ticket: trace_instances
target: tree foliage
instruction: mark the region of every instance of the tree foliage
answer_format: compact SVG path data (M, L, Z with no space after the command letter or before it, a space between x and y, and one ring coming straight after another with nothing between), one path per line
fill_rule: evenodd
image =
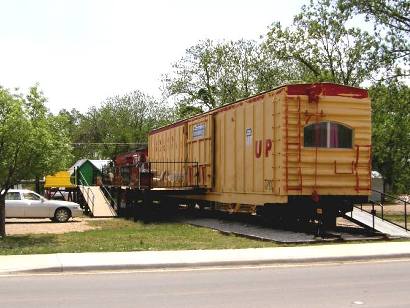
M74 154L75 159L88 158L110 158L119 153L134 149L140 144L146 143L149 131L156 127L169 123L174 114L165 106L139 91L135 91L125 95L112 97L105 100L100 107L91 107L86 114L82 115L75 110L69 112L65 110L59 113L66 118L67 123L71 126L72 136L72 143L75 145Z
M185 56L173 64L171 73L164 76L164 92L166 97L171 99L177 105L178 116L182 118L223 105L271 88L282 83L292 75L289 71L289 66L281 66L276 59L265 53L258 42L247 40L216 42L205 40L187 49Z
M338 4L341 10L347 11L350 15L360 14L364 14L367 21L373 22L375 32L382 40L382 45L385 58L392 62L396 63L398 67L391 67L386 71L387 77L408 76L410 75L408 70L410 62L410 2L407 0L369 0L365 1L359 0L339 0Z
M226 73L228 70L227 63L228 65L227 56L229 51L226 45L220 44L216 44L210 40L205 40L187 49L184 57L172 65L173 71L164 77L164 92L167 97L172 97L177 106L179 112L182 116L186 116L214 108L225 103L226 97L236 95L237 90L234 84L235 80L228 80Z
M176 103L179 117L184 117L211 109L290 82L321 82L325 81L354 86L358 86L365 81L376 80L382 70L390 69L392 63L391 59L384 56L381 38L359 28L351 26L352 11L341 7L336 0L311 0L309 5L303 6L300 13L295 16L293 23L290 27L284 27L279 23L273 23L261 42L244 40L216 42L204 40L186 50L185 56L173 64L171 73L164 76L164 95Z
M410 87L404 84L392 81L388 84L379 84L375 85L370 88L370 93L372 101L373 123L373 167L382 173L387 183L392 187L393 191L402 193L410 191Z
M36 87L32 87L26 97L12 93L6 89L0 88L0 237L5 236L5 195L12 186L17 184L23 179L31 179L66 168L70 155L71 149L69 144L68 133L64 125L64 119L59 116L54 116L50 114L45 106L46 100L41 92Z
M321 0L315 1L311 0L310 4L302 7L301 13L295 16L292 26L283 28L280 23L274 23L267 34L265 46L275 57L282 60L284 64L289 62L299 64L299 77L305 81L326 81L355 86L360 85L363 81L371 79L382 66L378 39L369 33L358 28L349 26L350 15L348 11L340 10L336 4L329 0Z

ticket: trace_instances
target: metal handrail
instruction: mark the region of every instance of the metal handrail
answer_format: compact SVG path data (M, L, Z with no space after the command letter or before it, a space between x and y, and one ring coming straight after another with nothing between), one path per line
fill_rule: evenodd
M406 203L410 203L407 201L402 199L397 197L397 196L390 195L380 191L373 189L371 189L371 191L379 193L383 196L386 196L393 199Z
M87 197L87 205L90 199L92 204L92 208L91 211L94 212L95 195L92 190L91 190L87 181L84 176L81 172L82 171L77 170L77 171L80 175L82 180L83 180L86 185L86 187L84 184L82 185L85 190ZM90 196L90 191L92 195L92 201L91 199Z
M386 193L375 190L372 189L373 193L374 192L380 193L383 198L382 199L382 200L386 199L384 197L386 196L391 199L404 203L404 214L405 228L406 232L408 230L407 225L407 205L409 202L407 201L392 195L386 194Z
M109 201L112 205L114 209L118 209L118 208L117 204L115 200L112 196L107 188L103 185L101 185L102 189L105 191L109 198L108 199L104 193L103 194L104 198Z
M396 223L390 220L384 218L384 204L376 202L370 199L369 201L372 205L372 209L370 212L366 210L363 209L363 204L362 202L359 209L370 214L373 216L373 230L374 228L376 212L375 209L375 205L381 207L381 217L377 217L384 221L386 221L390 223L399 227L403 228L403 226ZM407 216L407 205L409 202L398 197L381 192L377 190L371 189L371 191L381 194L382 200L386 199L384 197L386 196L391 199L405 203L404 204L404 215L403 213L404 219L404 228L407 232L408 231Z

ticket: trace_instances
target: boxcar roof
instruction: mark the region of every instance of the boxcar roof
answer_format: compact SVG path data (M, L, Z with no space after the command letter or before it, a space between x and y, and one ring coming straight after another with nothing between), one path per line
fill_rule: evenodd
M203 117L204 115L217 113L223 111L230 109L232 105L234 105L246 100L250 100L249 103L253 103L262 99L263 99L265 94L283 88L287 88L287 95L308 95L312 93L325 96L348 96L358 98L367 98L368 94L367 90L361 88L355 87L332 83L325 82L323 83L310 83L288 84L282 85L267 91L261 92L252 96L241 99L210 110L176 122L165 126L160 127L151 131L148 135L152 135L171 128L180 126L189 121L194 119Z

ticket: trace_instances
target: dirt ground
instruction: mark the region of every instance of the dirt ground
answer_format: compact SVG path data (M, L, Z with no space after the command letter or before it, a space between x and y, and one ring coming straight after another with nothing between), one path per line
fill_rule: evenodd
M70 232L83 232L88 230L97 229L87 223L91 220L96 220L99 218L91 218L86 217L82 218L77 218L71 219L66 223L55 223L48 219L17 219L13 218L9 219L6 219L6 234L9 235L37 234L48 233L58 234Z
M384 210L384 214L397 215L403 215L404 213L404 205L402 204L386 204L383 206ZM374 208L377 212L377 213L381 212L381 207L377 205L376 204ZM367 206L363 206L363 209L369 211L373 208L369 205ZM407 213L410 213L410 204L407 204Z

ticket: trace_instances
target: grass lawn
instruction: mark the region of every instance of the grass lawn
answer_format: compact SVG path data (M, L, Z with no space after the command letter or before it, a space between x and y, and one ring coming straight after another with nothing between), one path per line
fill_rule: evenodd
M209 229L196 227L179 223L157 223L147 224L119 219L112 220L90 221L91 225L99 227L98 229L82 232L73 232L62 234L40 234L8 236L4 239L0 239L0 255L15 254L34 254L57 253L124 251L159 250L211 249L236 248L257 248L278 246L278 244L248 239L231 235L225 235L219 232Z
M405 219L404 214L399 215L395 214L385 214L384 217L384 219L391 221L397 224L403 225L404 227ZM410 215L408 215L407 218L408 225L410 228ZM380 215L379 212L377 216L381 218L381 213Z

